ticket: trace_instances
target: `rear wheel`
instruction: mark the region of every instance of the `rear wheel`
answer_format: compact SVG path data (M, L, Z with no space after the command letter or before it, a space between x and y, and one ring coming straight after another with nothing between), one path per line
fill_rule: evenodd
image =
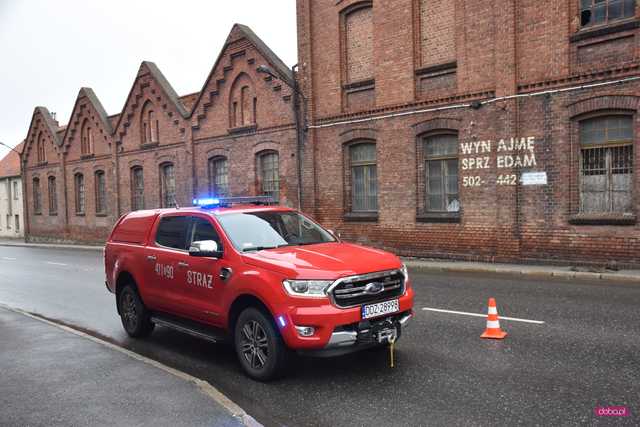
M241 365L244 370L251 378L261 381L269 381L282 375L285 367L288 354L288 350L285 345L280 334L270 316L255 308L251 307L243 311L236 322L234 334L236 352Z
M137 291L133 286L128 284L124 286L118 297L122 323L124 328L128 335L135 338L148 336L154 330L154 325L150 319L150 315L143 303Z

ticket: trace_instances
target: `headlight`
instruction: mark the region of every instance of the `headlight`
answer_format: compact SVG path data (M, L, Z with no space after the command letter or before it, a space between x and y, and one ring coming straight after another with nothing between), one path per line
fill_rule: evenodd
M409 280L409 276L407 267L406 266L403 262L402 264L401 271L405 278L405 282Z
M285 289L290 295L295 296L321 298L326 296L326 289L333 283L332 281L310 280L284 280L283 283Z

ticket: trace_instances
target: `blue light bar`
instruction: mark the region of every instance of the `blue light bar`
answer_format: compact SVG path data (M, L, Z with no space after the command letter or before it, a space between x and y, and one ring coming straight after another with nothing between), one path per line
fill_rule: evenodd
M286 326L286 322L284 316L280 315L278 317L279 324L280 322L281 327L285 327Z
M201 199L193 199L193 204L196 206L207 207L211 207L220 205L220 199L216 198L203 198Z

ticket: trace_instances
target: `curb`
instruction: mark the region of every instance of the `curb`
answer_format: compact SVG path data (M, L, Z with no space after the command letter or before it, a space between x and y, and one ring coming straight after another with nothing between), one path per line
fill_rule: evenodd
M178 370L119 346L67 326L59 324L23 310L0 303L0 307L8 310L47 324L89 340L126 355L132 358L150 365L185 381L192 383L204 394L230 412L233 417L238 418L246 427L263 427L260 423L248 414L238 405L227 397L211 384L184 372Z
M487 273L503 275L517 275L529 277L548 277L568 279L589 280L602 280L633 284L640 284L640 276L622 273L604 273L554 270L550 269L542 270L525 270L516 266L512 267L473 265L444 265L440 263L430 263L418 261L403 260L409 269L420 272L452 272L475 273Z
M0 247L28 247L33 248L56 249L74 250L97 251L102 251L104 248L104 246L77 245L65 244L51 244L37 243L15 242L0 241Z

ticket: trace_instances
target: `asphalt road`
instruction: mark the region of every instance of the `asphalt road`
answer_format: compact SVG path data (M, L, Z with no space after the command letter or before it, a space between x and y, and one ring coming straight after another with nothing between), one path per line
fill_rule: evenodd
M149 338L141 341L130 340L123 331L115 311L113 296L105 290L101 254L96 252L0 247L0 303L30 311L81 329L208 381L266 425L376 425L506 425L521 424L556 425L595 424L638 425L640 420L640 285L593 282L577 282L453 274L412 274L416 297L416 316L397 346L396 368L389 368L388 351L372 351L331 359L298 358L292 365L289 377L271 384L254 383L242 374L230 347L206 342L160 327ZM423 310L429 308L484 314L488 297L496 297L501 316L545 322L541 324L507 320L500 322L509 335L504 341L480 340L486 322L483 317ZM614 420L594 417L594 408L601 406L629 406L631 417Z

